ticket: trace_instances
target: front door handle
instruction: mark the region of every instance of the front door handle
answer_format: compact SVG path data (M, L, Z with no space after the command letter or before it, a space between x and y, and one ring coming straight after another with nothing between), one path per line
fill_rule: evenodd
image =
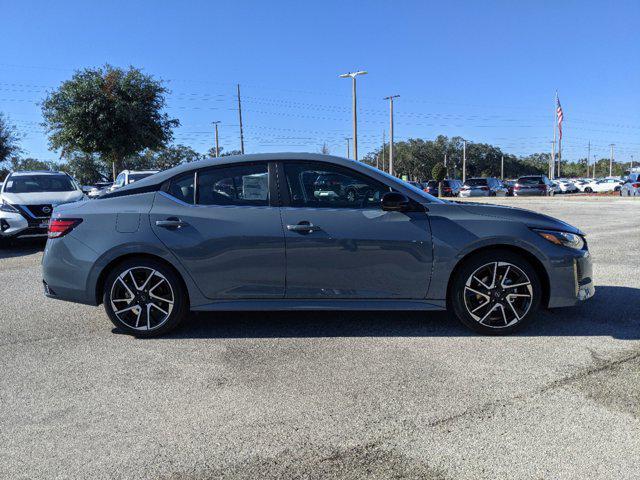
M297 224L293 225L287 225L287 230L300 233L311 233L320 230L320 228L307 221L302 221Z
M183 221L175 217L171 217L164 220L158 220L155 222L156 226L171 229L175 229L183 227L188 226L188 223Z

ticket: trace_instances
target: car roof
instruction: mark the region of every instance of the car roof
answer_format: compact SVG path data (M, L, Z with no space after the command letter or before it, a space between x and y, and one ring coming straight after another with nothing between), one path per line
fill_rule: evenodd
M12 176L17 176L38 175L62 175L69 176L64 172L44 170L24 170L22 171L14 171L9 174Z
M390 176L384 172L362 162L335 156L304 152L276 152L268 153L237 155L210 158L181 164L122 187L109 195L119 196L129 191L151 190L155 187L180 174L203 168L232 164L273 161L314 161L342 166L382 179L392 180L402 187L405 182L398 178ZM441 202L436 197L430 201Z
M120 173L131 174L154 174L160 172L160 170L125 170Z

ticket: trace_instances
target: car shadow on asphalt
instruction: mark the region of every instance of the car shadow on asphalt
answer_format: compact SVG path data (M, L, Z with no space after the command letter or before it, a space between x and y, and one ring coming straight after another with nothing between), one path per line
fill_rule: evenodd
M46 243L46 239L28 239L12 242L7 245L0 246L0 260L5 259L19 257L29 255L43 251Z
M466 328L447 312L383 311L309 311L261 312L204 312L191 314L186 322L175 331L158 339L229 338L361 337L446 337L455 336L466 337L479 335ZM596 286L596 296L586 302L574 307L540 311L537 318L516 336L609 336L619 339L640 339L640 289L620 286Z

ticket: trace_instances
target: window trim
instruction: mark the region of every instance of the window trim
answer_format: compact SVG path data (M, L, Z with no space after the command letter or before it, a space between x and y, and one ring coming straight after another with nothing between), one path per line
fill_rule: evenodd
M322 206L316 206L308 205L304 206L292 205L291 200L287 186L287 179L284 167L285 163L290 164L301 164L324 165L328 167L334 167L337 171L342 170L350 173L356 176L360 176L389 188L389 192L393 191L393 187L380 180L358 171L343 165L313 160L291 159L283 160L277 162L278 180L279 190L281 197L281 206L286 208L307 209L338 210L349 210L353 211L372 210L374 209L360 208Z
M204 208L209 207L240 208L250 207L253 208L262 208L278 206L276 199L278 198L278 184L272 180L274 173L275 161L260 161L256 162L241 162L217 165L198 168L190 171L180 173L163 182L160 188L160 193L164 196L184 206ZM265 163L267 167L268 183L268 194L267 205L220 205L216 204L208 205L198 203L198 181L200 173L216 169L231 168L248 165L264 165ZM193 204L190 204L172 195L169 191L171 183L179 177L185 176L189 173L192 173L194 178L194 185Z

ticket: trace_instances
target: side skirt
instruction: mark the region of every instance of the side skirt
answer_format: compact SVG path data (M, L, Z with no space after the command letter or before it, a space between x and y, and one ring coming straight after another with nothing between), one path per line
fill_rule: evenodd
M221 300L206 304L191 307L191 311L257 311L264 310L279 311L283 310L292 311L317 310L349 310L356 311L379 310L409 310L432 311L441 311L446 309L446 300L378 300L374 299L368 300L338 299L259 299L251 300L239 299L237 300Z

